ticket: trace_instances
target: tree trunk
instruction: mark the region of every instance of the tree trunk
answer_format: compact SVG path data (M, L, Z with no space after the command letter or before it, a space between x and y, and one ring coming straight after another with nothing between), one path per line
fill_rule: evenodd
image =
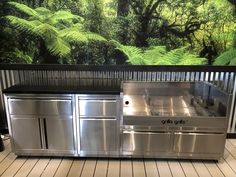
M236 32L234 31L233 45L234 48L236 48ZM234 19L236 19L236 0L234 2L234 9L233 16L234 14Z
M128 42L128 27L129 23L125 17L127 17L129 12L129 0L118 0L117 11L117 16L118 20L122 21L121 31L118 35L118 37L119 41L123 44L127 44Z
M145 17L141 18L143 17L140 17L139 20L140 25L136 33L135 41L135 45L138 47L148 47L148 43L149 33L148 29L149 31L149 23L150 19Z
M128 15L129 11L129 0L118 0L117 12L117 16L123 16L124 17Z
M124 17L127 17L129 12L129 6L130 0L118 0L117 11L117 20L121 22L120 27L122 29L117 35L119 42L125 45L126 44L128 43L128 27L129 23L127 19ZM116 60L116 64L119 65L125 64L126 62L126 57L119 51L114 51L114 56Z
M58 59L59 59L58 57L51 54L46 47L45 43L42 39L40 42L40 46L39 57L41 57L41 62L39 63L44 64L59 64Z
M228 0L234 7L234 9L233 14L235 20L236 18L236 0ZM236 32L234 32L233 45L234 48L236 48Z

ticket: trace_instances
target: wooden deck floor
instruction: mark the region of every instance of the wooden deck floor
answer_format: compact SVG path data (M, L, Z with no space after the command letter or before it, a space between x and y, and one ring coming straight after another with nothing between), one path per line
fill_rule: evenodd
M170 160L138 160L132 159L128 160L100 159L89 159L67 158L43 158L22 157L18 158L11 152L9 140L4 142L5 148L4 152L0 152L0 175L4 177L16 176L20 177L29 176L35 177L40 176L51 177L49 176L64 177L66 176L71 177L236 177L236 139L228 139L226 145L224 156L218 163L212 161Z

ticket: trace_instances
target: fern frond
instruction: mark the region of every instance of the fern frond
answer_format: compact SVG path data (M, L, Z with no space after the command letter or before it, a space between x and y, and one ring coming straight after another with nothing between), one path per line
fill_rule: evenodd
M189 52L186 52L181 59L179 63L176 64L179 65L201 65L206 64L207 60L205 58L201 58L196 55L188 53Z
M56 56L63 57L69 54L71 50L70 45L62 39L58 37L54 37L56 38L45 39L45 43L47 48L52 54Z
M83 32L83 28L84 28L83 24L77 23L72 25L70 26L72 27L67 27L60 30L60 33L67 33L72 31L76 31Z
M213 64L214 65L226 65L230 64L231 60L234 60L236 57L236 48L233 48L223 53L218 57L216 58Z
M28 55L24 54L23 52L18 49L15 49L15 53L17 57L22 59L24 63L30 64L31 62L32 64L32 58Z
M156 46L152 47L146 50L143 55L145 64L149 65L153 65L154 64L160 60L162 59L162 58L166 53L166 47L164 46Z
M13 16L6 16L5 18L7 19L12 26L21 32L26 32L32 35L38 35L38 33L35 33L35 28L43 24L41 22L37 20L31 21L24 20L24 19Z
M83 34L77 31L65 31L61 30L63 31L59 31L59 36L66 40L67 41L71 43L79 43L83 42L84 43L88 42L88 41L87 37Z
M168 61L162 60L160 60L156 62L155 61L154 65L174 65Z
M180 62L181 60L181 59L185 53L185 51L186 47L184 47L180 48L174 49L170 51L166 54L163 56L162 60L166 61L166 62L174 65Z
M46 15L50 15L53 13L48 9L43 7L39 7L33 10L35 10L39 15L48 16Z
M39 35L44 39L48 39L53 38L58 36L58 32L56 28L48 24L44 23L45 24L42 24L34 28L34 33L38 34Z
M229 65L236 65L236 57L231 60Z
M112 39L112 40L109 41L111 44L117 47L121 47L123 45L117 41Z
M78 22L82 22L83 20L83 18L77 15L75 15L68 11L61 10L56 12L51 16L50 15L50 20L55 24L56 24L62 21L66 21L68 22L72 20L76 20Z
M140 49L134 46L127 46L123 45L117 41L115 40L110 40L109 42L113 44L116 48L118 50L125 54L127 58L129 63L136 65L145 64L143 60L143 51Z
M41 18L40 17L38 13L33 9L23 4L15 2L9 2L7 3L13 6L18 10L21 12L22 12L28 15L36 18L37 19Z

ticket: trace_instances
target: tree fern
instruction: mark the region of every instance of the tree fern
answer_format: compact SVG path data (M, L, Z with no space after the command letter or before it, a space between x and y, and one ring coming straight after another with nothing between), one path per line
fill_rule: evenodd
M34 30L37 26L42 24L41 22L37 20L29 21L28 21L24 19L13 16L6 16L6 19L10 22L12 26L21 32L25 32L31 34L31 35L35 34L35 30Z
M142 50L136 47L132 46L126 46L121 44L117 41L113 40L109 41L114 45L115 45L116 49L124 53L127 57L129 63L136 65L145 64L143 59L143 55Z
M71 49L69 43L65 42L63 39L56 37L55 38L45 39L47 49L54 55L61 57L65 56L70 53Z
M71 43L77 43L84 42L88 42L88 40L86 36L78 31L70 31L64 32L66 31L60 31L59 34L59 36L63 38L67 41Z
M107 40L100 35L93 33L84 31L82 21L83 23L83 18L79 16L75 15L68 11L61 10L56 12L53 12L45 8L41 7L34 9L32 9L27 6L26 5L14 2L9 2L9 4L13 6L18 10L30 16L26 19L25 19L14 16L7 16L6 18L12 26L21 32L25 32L26 33L37 37L43 40L45 45L47 49L52 55L56 56L63 57L67 55L71 52L71 46L77 44L75 45L82 43L86 43L90 41L101 41L103 42Z
M207 60L205 58L201 58L196 55L188 53L187 51L182 57L181 60L176 64L179 65L203 65L207 63Z
M161 59L162 60L166 62L167 64L171 65L178 64L181 60L183 56L185 53L185 47L181 47L183 48L179 48L171 50L164 55Z
M112 40L114 41L110 41L117 47L115 48L119 50L122 52L127 56L128 60L129 63L139 65L139 64L152 65L199 65L207 63L205 58L200 58L194 54L190 54L186 49L188 48L186 47L185 47L174 49L170 51L167 51L165 46L154 46L145 50L142 50L136 47L132 46L125 46L116 41Z
M38 7L35 9L35 13L36 12L41 15L44 16L50 15L51 13L52 12L48 9L43 7Z
M164 46L155 46L153 47L152 47L148 49L145 51L143 56L144 58L144 63L147 65L152 65L158 61L160 61L162 57L166 54L166 47Z
M24 13L28 15L37 19L40 19L40 17L38 13L33 9L23 4L15 2L8 2L9 4L15 7L15 9L19 10L19 11Z
M213 64L214 65L227 65L231 64L229 65L234 65L236 58L236 48L233 48L223 53L218 57L216 58Z

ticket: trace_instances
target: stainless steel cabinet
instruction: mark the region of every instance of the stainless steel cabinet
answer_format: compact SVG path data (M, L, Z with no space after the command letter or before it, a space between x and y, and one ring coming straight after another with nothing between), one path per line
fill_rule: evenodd
M80 155L83 156L118 156L119 154L119 113L118 115L119 109L119 96L96 96L90 95L92 96L79 96L79 101L78 109L79 107L80 131Z
M30 154L37 155L76 155L77 151L76 147L74 130L75 130L74 124L73 113L73 96L47 95L8 95L7 97L9 116L10 128L10 132L12 135L13 148L17 155L26 155Z

